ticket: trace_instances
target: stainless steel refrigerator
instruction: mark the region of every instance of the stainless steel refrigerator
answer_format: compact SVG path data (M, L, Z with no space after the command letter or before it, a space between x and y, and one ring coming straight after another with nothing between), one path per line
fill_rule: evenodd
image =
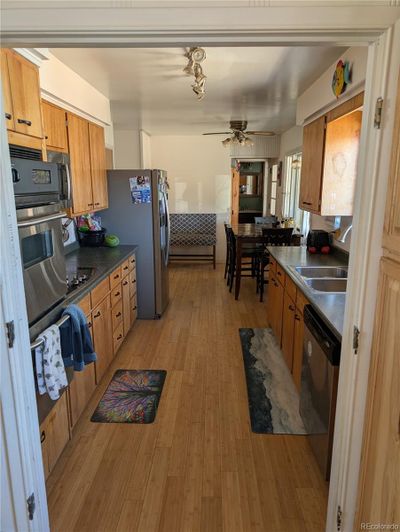
M168 190L167 173L161 170L153 169L144 170L113 170L108 172L109 208L101 212L102 223L108 234L114 234L118 236L121 244L132 244L138 246L137 257L137 283L138 317L142 319L155 319L161 317L168 304L169 297L168 274L168 264L170 233L168 202Z

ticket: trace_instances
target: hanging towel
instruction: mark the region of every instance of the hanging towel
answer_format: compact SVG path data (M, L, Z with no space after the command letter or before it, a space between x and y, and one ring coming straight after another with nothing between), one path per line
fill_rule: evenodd
M82 371L86 364L93 362L97 359L93 346L91 337L85 315L78 305L70 305L63 311L62 317L67 315L71 318L60 326L62 355L65 367L73 366L75 371Z
M39 392L41 396L47 392L52 400L57 400L60 396L60 390L67 386L68 384L61 352L60 335L60 331L58 325L52 325L38 336L37 340L42 340L41 345L35 349L35 357L37 381Z

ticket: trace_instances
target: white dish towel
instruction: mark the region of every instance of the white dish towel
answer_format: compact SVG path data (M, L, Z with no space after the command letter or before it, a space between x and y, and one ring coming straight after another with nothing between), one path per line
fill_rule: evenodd
M41 396L47 392L52 400L57 400L60 396L60 390L68 385L63 359L62 358L59 327L56 325L52 325L40 334L37 339L43 341L41 345L35 349L35 354L36 370L38 389Z

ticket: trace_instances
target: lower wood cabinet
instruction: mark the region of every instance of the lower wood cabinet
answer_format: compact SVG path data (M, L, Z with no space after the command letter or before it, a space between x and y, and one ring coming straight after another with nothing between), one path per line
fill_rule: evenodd
M292 376L297 389L300 393L301 381L302 364L303 352L304 326L304 321L302 312L300 312L298 308L296 308L294 325L293 353Z
M123 317L123 326L124 336L127 335L131 327L130 298L131 300L130 294L130 290L129 275L123 279L122 283L122 287Z
M42 452L44 467L45 479L50 474L66 444L70 438L68 409L67 394L68 393L64 392L40 427L40 436L42 448Z
M110 295L107 295L99 305L92 311L94 347L97 355L96 368L96 382L99 383L111 362L112 362L114 354L113 347L113 336L111 310L111 302Z
M289 295L288 291L284 290L283 307L282 330L282 350L286 364L292 373L293 361L294 330L295 328L295 310L296 312L295 304Z
M282 326L283 298L283 287L276 277L276 274L272 273L271 272L269 282L269 290L268 294L269 300L269 322L272 329L279 345L281 344Z

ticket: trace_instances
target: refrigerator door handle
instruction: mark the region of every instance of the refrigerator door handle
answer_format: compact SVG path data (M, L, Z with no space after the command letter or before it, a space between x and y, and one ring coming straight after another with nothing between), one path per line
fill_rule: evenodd
M165 259L165 263L166 267L168 265L170 248L170 223L169 208L168 203L167 196L165 191L163 191L163 198L165 210L166 218L167 238L166 246Z

